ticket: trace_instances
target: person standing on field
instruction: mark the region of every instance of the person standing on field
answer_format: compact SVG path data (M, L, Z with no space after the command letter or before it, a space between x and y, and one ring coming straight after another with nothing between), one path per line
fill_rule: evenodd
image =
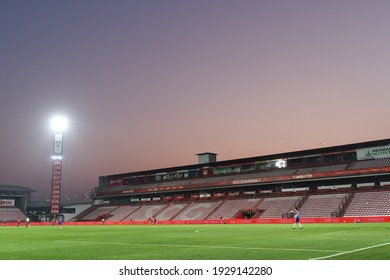
M60 227L58 228L62 229L63 223L63 218L61 217L60 216L57 222L57 228Z
M298 209L296 207L290 212L294 213L294 222L293 229L297 228L296 227L297 222L298 223L300 227L300 229L302 229L302 225L300 221L300 217Z
M26 228L30 228L30 221L29 217L26 217L25 224Z

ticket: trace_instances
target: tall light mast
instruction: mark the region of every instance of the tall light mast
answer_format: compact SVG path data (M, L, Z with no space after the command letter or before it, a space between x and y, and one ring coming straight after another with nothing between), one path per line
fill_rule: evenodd
M67 119L63 117L56 117L52 119L52 127L54 131L54 140L52 162L52 169L51 192L51 214L55 215L59 215L60 206L61 184L62 173L62 169L63 137L63 132L67 126Z

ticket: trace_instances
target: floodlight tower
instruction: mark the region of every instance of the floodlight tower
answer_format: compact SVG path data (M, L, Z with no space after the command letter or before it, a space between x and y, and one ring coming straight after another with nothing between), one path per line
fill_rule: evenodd
M62 168L63 138L63 132L67 127L67 119L63 117L56 117L52 119L52 127L54 131L54 140L52 162L52 169L51 192L51 214L55 215L59 214L60 205L61 183L62 172Z

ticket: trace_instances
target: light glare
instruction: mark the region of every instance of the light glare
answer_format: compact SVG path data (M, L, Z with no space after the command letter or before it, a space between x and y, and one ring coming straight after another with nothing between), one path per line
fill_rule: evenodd
M63 159L63 157L59 155L56 155L51 157L53 161L54 160L59 160Z
M61 132L65 130L67 128L68 122L66 118L61 116L59 116L52 119L52 128L57 132Z

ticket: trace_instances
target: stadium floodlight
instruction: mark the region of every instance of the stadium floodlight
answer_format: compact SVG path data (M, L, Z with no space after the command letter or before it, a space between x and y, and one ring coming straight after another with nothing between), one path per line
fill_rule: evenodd
M54 141L52 161L52 169L51 192L51 212L54 216L59 214L60 206L61 183L62 173L62 162L63 156L62 158L63 146L63 131L67 128L68 124L68 119L62 116L57 116L52 119L51 122L52 129L54 130Z
M62 116L56 116L58 117L54 117L51 122L53 130L56 132L62 132L66 129L68 125L68 119Z
M278 168L286 168L287 166L287 161L284 159L280 159L276 161L275 166Z
M50 158L53 160L61 160L63 157L59 155L54 155Z

